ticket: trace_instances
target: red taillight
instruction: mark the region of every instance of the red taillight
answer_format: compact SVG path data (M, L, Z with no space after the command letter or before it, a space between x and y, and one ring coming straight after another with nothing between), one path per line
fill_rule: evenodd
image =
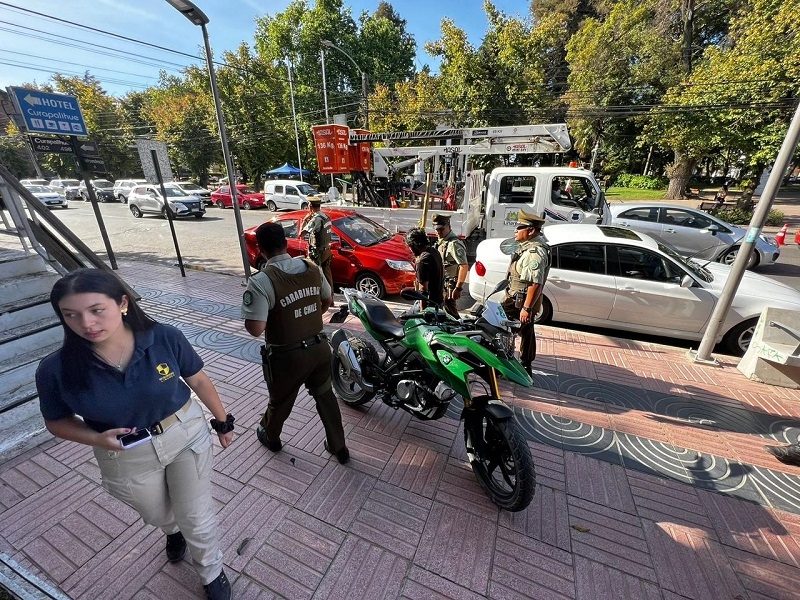
M482 277L485 276L486 272L486 267L479 261L475 263L475 270L477 274L478 275Z

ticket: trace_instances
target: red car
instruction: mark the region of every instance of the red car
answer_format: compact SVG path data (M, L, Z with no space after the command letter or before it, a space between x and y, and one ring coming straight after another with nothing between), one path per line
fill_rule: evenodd
M332 208L326 208L322 211L332 219L332 237L331 248L333 255L331 265L334 284L343 287L354 287L380 297L397 294L404 288L413 286L415 280L414 257L401 235L393 234L383 227L352 210ZM301 222L309 211L294 211L274 217L271 221L281 224L286 235L289 255L297 257L306 255L308 246L306 235L299 236ZM265 262L258 249L255 234L257 227L252 227L244 232L250 265L259 270Z
M254 208L260 208L265 206L264 194L256 191L244 184L237 184L236 189L237 197L240 208L247 210ZM233 205L229 185L223 185L211 193L211 203L215 205L219 208L232 208Z

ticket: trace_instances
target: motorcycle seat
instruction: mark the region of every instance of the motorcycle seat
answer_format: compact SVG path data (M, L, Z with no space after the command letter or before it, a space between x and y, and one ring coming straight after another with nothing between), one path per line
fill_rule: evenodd
M403 326L385 304L377 299L366 298L358 300L359 304L363 307L366 312L367 318L375 331L385 335L399 339L404 336L404 331Z

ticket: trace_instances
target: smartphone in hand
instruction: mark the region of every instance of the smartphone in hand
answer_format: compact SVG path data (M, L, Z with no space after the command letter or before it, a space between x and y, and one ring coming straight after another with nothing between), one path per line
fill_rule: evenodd
M121 443L124 449L128 449L149 441L152 437L148 429L142 429L131 433L117 436Z

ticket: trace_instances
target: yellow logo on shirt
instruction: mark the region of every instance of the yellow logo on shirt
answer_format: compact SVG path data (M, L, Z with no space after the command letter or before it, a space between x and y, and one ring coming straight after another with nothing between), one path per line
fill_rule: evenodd
M157 372L162 376L159 379L159 381L163 382L168 380L175 376L175 373L171 371L170 366L166 363L160 363L156 368Z

